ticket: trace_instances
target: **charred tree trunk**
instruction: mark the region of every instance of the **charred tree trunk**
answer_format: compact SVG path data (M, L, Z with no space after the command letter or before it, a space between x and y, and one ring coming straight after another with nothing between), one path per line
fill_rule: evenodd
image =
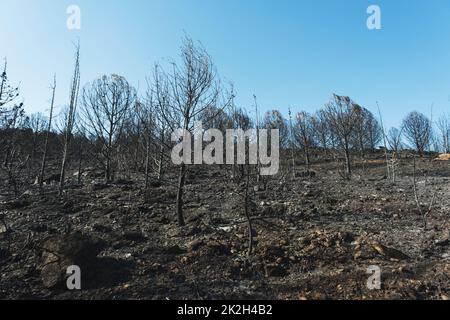
M158 181L161 181L163 176L163 169L164 151L164 145L165 133L163 129L162 133L160 151L158 165Z
M82 170L83 152L83 141L84 140L80 139L79 148L79 154L78 171L78 185L81 185L82 181Z
M45 139L44 148L42 159L40 172L39 176L38 181L39 186L42 187L45 173L47 156L48 150L49 138L51 130L51 127L53 115L54 102L55 98L56 84L56 75L54 78L54 82L52 88L53 94L52 92L52 97L50 110L49 121Z
M249 258L252 255L253 251L253 230L251 216L250 216L248 203L249 201L249 194L250 174L250 169L248 166L247 170L246 185L245 190L244 207L244 211L247 222L248 230L248 254Z
M149 182L150 164L150 145L149 138L151 137L147 137L146 147L146 151L145 168L145 190L147 191L149 186Z
M183 212L183 203L184 205L183 198L184 188L185 184L186 174L186 165L183 163L180 168L179 173L178 187L177 196L177 204L176 202L177 210L177 214L178 222L179 226L185 226L185 224Z
M351 163L349 147L348 141L345 141L344 151L345 155L345 172L347 179L349 179L351 175Z
M77 102L80 83L79 57L79 47L78 45L75 57L75 61L74 74L72 79L70 100L69 107L67 112L67 116L64 135L63 153L62 160L61 169L61 173L59 185L59 195L62 196L64 188L66 168L67 167L69 146L72 139L72 133L74 125Z
M310 156L308 147L305 147L304 153L305 155L305 159L306 169L308 173L310 170Z

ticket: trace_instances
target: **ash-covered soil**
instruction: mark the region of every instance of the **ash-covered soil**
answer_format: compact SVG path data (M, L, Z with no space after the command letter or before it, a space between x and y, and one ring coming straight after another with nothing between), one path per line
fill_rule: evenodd
M100 173L92 169L85 171L82 187L76 185L77 178L73 176L63 197L57 197L57 185L48 184L43 190L32 186L16 200L3 182L0 197L0 299L448 299L450 295L450 210L450 163L421 159L417 161L417 185L419 200L427 212L435 194L435 201L426 220L426 229L416 205L413 189L413 160L408 156L399 161L396 184L387 179L382 154L363 161L356 162L352 181L345 181L339 176L336 163L316 161L313 165L315 176L292 179L288 174L270 178L265 189L252 183L250 210L253 220L255 240L253 255L248 258L248 234L243 205L243 183L232 181L226 168L194 167L190 169L185 194L186 227L178 227L175 217L176 187L176 170L170 170L169 179L161 185L154 183L148 192L144 192L142 178L123 179L109 185L101 184ZM72 263L80 264L82 274L82 291L68 291L60 279L63 268ZM381 270L381 290L368 290L369 266L378 266Z

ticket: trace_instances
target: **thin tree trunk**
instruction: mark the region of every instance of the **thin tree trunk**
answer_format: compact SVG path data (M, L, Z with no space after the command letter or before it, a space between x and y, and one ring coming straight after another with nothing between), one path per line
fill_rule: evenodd
M164 151L164 146L165 132L163 129L162 133L160 151L158 165L158 181L161 181L163 174L163 169Z
M351 165L350 154L349 149L348 142L345 142L344 150L345 154L346 173L348 179L351 175Z
M383 134L384 148L385 157L387 172L387 176L389 179L390 174L389 157L387 147L387 143L386 132L384 126L380 108L378 103L377 101L378 113L379 111L380 122Z
M185 223L183 213L183 195L185 182L186 174L186 164L182 163L180 168L179 175L178 187L177 198L177 204L176 202L177 210L177 215L179 226L185 226Z
M78 185L81 185L82 179L82 170L83 152L83 143L82 138L80 138L79 151L79 155L78 172Z
M145 176L145 189L147 192L149 185L149 180L150 162L150 146L149 137L147 137L146 147L146 151Z
M310 170L310 160L309 151L307 147L306 146L304 151L305 153L305 157L306 171L309 172Z
M249 258L252 255L253 251L253 230L251 217L249 211L248 205L249 199L249 190L250 176L249 167L247 167L247 177L246 182L245 197L244 202L245 200L245 207L244 212L245 210L245 216L247 220L248 230L248 242L249 240L248 247L248 254Z
M59 195L62 196L64 188L65 176L66 169L67 163L68 144L68 142L67 141L64 145L63 155L61 169L59 187Z
M61 169L61 173L59 187L59 195L62 196L64 188L65 176L66 168L68 160L68 150L72 137L73 125L74 127L76 109L80 82L79 59L79 45L76 50L74 73L71 86L71 91L70 100L64 136L64 140L63 155Z
M48 148L49 138L51 130L51 128L53 113L54 104L56 87L56 77L55 75L52 89L53 93L52 94L52 98L50 110L49 121L47 130L46 135L44 149L41 165L41 168L38 180L39 187L42 187L44 178L46 163Z

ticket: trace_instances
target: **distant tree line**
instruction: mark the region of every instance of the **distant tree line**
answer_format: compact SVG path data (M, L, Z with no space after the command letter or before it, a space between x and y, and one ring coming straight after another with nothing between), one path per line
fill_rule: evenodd
M68 102L59 114L55 114L54 100L57 83L55 78L50 89L51 102L47 111L29 115L25 113L23 104L20 100L20 88L9 81L6 60L0 75L0 145L1 167L8 177L7 183L18 193L23 185L36 183L42 186L48 177L47 168L49 163L58 163L59 193L63 195L67 169L78 170L78 183L82 183L82 174L88 165L103 169L105 182L110 182L120 177L141 174L147 189L152 181L163 181L170 167L170 152L174 144L171 140L171 133L180 127L193 133L195 121L202 121L204 128L228 129L271 128L280 130L280 145L284 151L291 151L294 168L297 155L301 154L307 171L310 167L312 151L320 151L343 164L342 175L349 179L352 173L352 157L363 158L379 149L382 141L386 141L386 148L395 153L407 147L406 142L421 155L431 149L450 152L450 119L447 115L439 118L435 126L429 118L418 112L412 112L406 116L400 128L392 128L386 132L374 114L348 97L333 94L329 102L314 114L303 111L293 112L287 120L279 110L268 111L260 117L256 103L247 110L235 105L235 92L232 86L226 87L222 84L211 58L203 47L186 38L183 43L179 60L166 65L156 64L148 78L148 87L145 95L139 96L136 89L122 76L114 74L102 76L80 87L80 48L76 48L75 61ZM177 215L179 224L184 225L183 210L183 195L188 167L183 164L178 168L177 191ZM233 166L231 176L243 174L244 170L238 166Z

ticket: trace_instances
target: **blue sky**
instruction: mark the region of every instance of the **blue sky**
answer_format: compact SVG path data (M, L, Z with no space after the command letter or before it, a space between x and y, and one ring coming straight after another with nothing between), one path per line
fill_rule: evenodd
M446 0L291 0L72 0L0 0L0 57L8 57L10 80L20 82L27 112L48 111L52 75L56 72L58 80L57 101L58 108L67 103L69 95L69 84L73 61L74 42L81 41L81 72L83 84L103 74L116 73L123 75L143 93L146 85L145 79L155 62L178 56L181 38L186 33L203 44L214 60L220 74L225 81L233 81L237 94L237 104L248 109L252 106L253 94L257 94L260 107L266 110L276 108L287 114L287 109L315 111L325 104L333 92L347 95L376 113L376 100L380 103L386 126L398 126L408 111L417 110L430 115L433 102L435 116L450 110L450 1ZM81 31L71 31L66 28L66 9L73 3L81 8ZM366 8L372 4L380 5L382 12L382 30L368 30Z

